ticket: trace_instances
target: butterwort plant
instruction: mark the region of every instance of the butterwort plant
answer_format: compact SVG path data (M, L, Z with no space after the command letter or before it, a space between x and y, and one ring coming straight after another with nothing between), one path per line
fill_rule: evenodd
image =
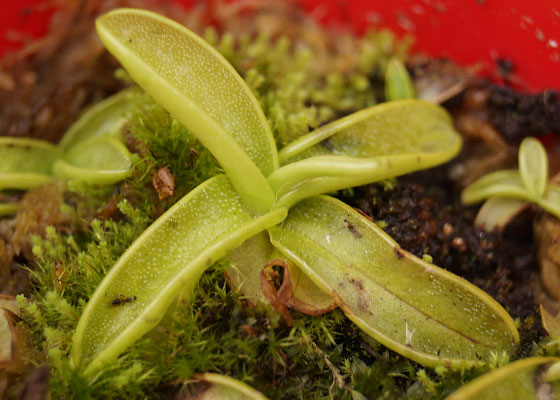
M267 120L254 95L232 66L210 45L183 26L154 13L132 9L118 9L97 19L97 32L108 50L119 60L135 82L192 133L216 158L225 172L206 181L188 193L144 231L111 268L86 305L73 338L72 353L73 365L91 377L159 323L167 310L179 297L186 298L208 266L230 254L247 281L258 275L266 263L280 258L294 266L309 286L341 308L346 315L366 333L394 351L426 366L466 367L487 362L494 353L513 353L520 340L513 320L501 306L481 290L462 279L403 250L374 223L349 206L325 193L378 181L440 164L457 155L462 141L453 128L450 116L440 107L413 99L396 100L365 109L316 129L278 151ZM114 299L126 299L115 304Z
M139 89L135 88L123 91L106 99L92 107L79 118L68 130L57 145L39 139L12 137L0 137L0 190L28 190L56 180L82 181L97 185L113 184L130 176L132 172L131 154L123 143L120 131L126 121L124 114L133 105L129 98ZM0 203L0 216L11 214L17 211L17 203Z
M539 140L533 137L527 137L521 142L518 153L518 170L513 169L494 171L479 178L463 190L461 197L464 204L473 204L486 200L477 215L475 223L489 231L495 228L499 228L504 225L530 203L536 204L544 210L560 219L560 185L549 181L548 160L546 150Z

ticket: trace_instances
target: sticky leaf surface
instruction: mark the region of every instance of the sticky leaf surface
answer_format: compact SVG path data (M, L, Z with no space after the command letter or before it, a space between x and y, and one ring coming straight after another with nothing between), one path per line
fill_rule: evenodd
M159 322L170 304L180 291L196 284L202 272L214 262L255 234L280 221L286 216L286 209L280 209L260 217L252 217L247 208L225 176L218 176L207 181L188 194L151 225L125 252L106 276L90 300L80 320L74 337L72 353L75 365L87 366L86 373L94 371L101 365L112 360L137 339ZM121 298L126 301L114 306L113 301Z
M512 352L520 340L513 321L503 308L484 292L464 280L433 265L425 262L404 251L383 231L352 208L337 200L326 196L318 196L303 201L290 210L289 217L280 225L269 229L272 243L294 261L318 286L338 298L338 304L352 321L378 341L405 356L426 366L445 365L460 367L488 360L492 351Z
M270 176L268 180L281 204L291 205L303 198L326 192L369 183L437 165L450 159L459 151L461 144L460 135L454 130L451 118L446 111L437 106L417 100L402 100L378 105L355 113L324 126L299 139L280 151L280 157L284 165Z

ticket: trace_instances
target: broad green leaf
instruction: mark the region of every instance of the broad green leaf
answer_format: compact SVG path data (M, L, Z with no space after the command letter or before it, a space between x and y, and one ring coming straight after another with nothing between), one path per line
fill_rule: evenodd
M254 305L259 302L269 304L261 288L261 271L271 260L280 260L286 263L287 269L284 273L284 280L278 291L278 300L288 307L309 315L319 315L332 310L335 306L332 296L323 292L291 261L271 245L269 237L265 231L246 241L243 245L231 252L227 257L231 264L227 271L228 282L246 297L249 302Z
M503 400L507 399L526 400L551 399L560 397L560 381L550 382L546 382L546 372L554 363L560 361L560 358L550 357L533 357L517 361L490 372L476 379L470 383L462 387L446 398L448 400Z
M491 231L494 229L502 230L506 224L528 206L530 204L523 200L513 198L497 197L492 197L485 201L485 202L479 210L475 220L475 225L487 231Z
M89 374L113 360L130 345L159 322L170 304L183 289L194 287L202 273L213 263L254 235L284 219L288 211L281 209L255 218L224 175L211 179L200 185L177 203L150 226L126 251L108 273L89 301L81 317L73 339L72 357L76 366L86 367L85 373ZM113 300L129 300L113 306Z
M53 173L58 177L63 179L84 181L95 184L112 184L124 179L132 174L130 154L126 147L117 139L107 136L95 136L87 140L82 141L72 147L59 159L53 164Z
M131 108L133 104L130 98L135 92L138 92L138 88L131 88L120 92L96 104L83 113L79 119L69 128L60 141L59 145L62 149L67 150L81 142L96 136L104 135L116 137L120 136L121 129L127 121L126 114Z
M61 153L56 146L48 142L36 139L24 138L0 137L0 190L5 189L28 189L39 186L53 179L51 175L51 169L54 162Z
M194 376L194 385L202 383L205 384L192 394L185 394L181 397L185 400L266 400L267 398L261 393L242 382L228 376L212 373L206 373Z
M416 100L403 100L382 104L360 111L324 126L299 139L280 151L280 157L285 165L271 174L268 180L277 197L279 204L289 206L306 197L318 194L373 182L441 164L456 155L461 145L461 139L458 133L454 130L451 118L447 112L438 106Z
M407 70L402 61L397 58L392 58L389 62L387 66L385 78L385 95L387 100L391 101L408 99L412 99L416 97L414 87Z
M540 141L532 137L527 137L522 142L519 149L518 159L520 176L523 183L529 192L536 198L541 197L544 193L546 188L548 177L548 160L546 151Z
M512 319L500 305L483 291L459 277L424 261L399 248L398 244L373 223L342 202L328 196L317 196L304 200L291 209L288 218L281 224L269 229L271 242L298 265L321 289L337 298L338 304L351 320L372 337L391 349L415 361L427 366L445 365L455 369L488 361L492 353L505 351L511 354L519 344L519 336Z
M461 201L466 204L473 204L494 196L512 198L530 201L535 201L534 197L525 187L517 170L502 170L490 173L478 179L464 189L461 195Z
M121 63L135 81L205 145L217 159L242 197L258 210L268 210L274 201L273 194L265 178L276 169L278 164L276 147L265 117L257 101L246 84L230 64L209 44L180 24L148 11L129 9L118 9L98 18L96 24L98 33L107 48Z
M0 217L9 215L17 213L18 205L17 203L0 203Z

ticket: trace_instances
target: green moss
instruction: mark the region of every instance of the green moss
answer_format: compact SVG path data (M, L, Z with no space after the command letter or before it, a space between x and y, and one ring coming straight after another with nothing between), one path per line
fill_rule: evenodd
M132 140L137 141L134 146L140 153L135 166L136 183L150 185L153 173L160 168L167 167L174 177L176 184L175 194L166 201L164 207L167 208L201 183L222 171L211 153L205 148L181 125L164 109L152 100L148 94L140 93L134 97L135 105L128 127Z

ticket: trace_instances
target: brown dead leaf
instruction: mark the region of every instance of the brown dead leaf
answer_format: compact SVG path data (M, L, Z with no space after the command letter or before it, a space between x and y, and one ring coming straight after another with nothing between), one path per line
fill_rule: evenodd
M162 200L174 194L175 188L175 182L174 177L168 168L164 167L159 169L156 174L152 178L152 183L155 190L157 191L159 199Z
M538 251L537 255L541 270L541 282L549 294L558 301L560 301L560 220L548 214L544 214L535 219L533 226L535 241L537 245Z
M269 304L269 302L261 287L261 267L271 260L281 260L279 267L283 268L284 264L288 266L283 271L283 281L276 284L278 300L286 306L308 315L320 315L336 308L336 303L330 294L324 292L299 268L271 245L267 234L263 233L250 239L229 255L228 259L233 264L226 270L226 278L229 285L239 291L250 304L255 305L259 303Z
M44 235L46 226L59 226L67 222L68 218L61 211L61 206L64 201L63 191L61 186L57 185L46 185L30 191L25 194L21 201L16 218L16 227L11 242L11 244L16 254L22 254L28 259L32 259L33 255L31 250L32 246L30 238L33 234Z
M16 345L16 325L19 312L19 308L15 297L3 295L0 295L0 369L4 369L10 371L14 370L15 365Z
M17 301L15 297L4 295L0 295L0 398L4 398L9 395L7 392L15 379L25 370L26 364L24 360L23 347L25 340L22 329L17 326L19 310Z
M276 259L278 260L273 260L267 263L261 271L261 289L266 298L267 298L273 307L282 317L289 327L293 326L293 318L284 302L280 298L277 290L274 284L274 281L280 279L280 274L272 268L276 266L284 269L284 279L285 279L287 268L286 262Z
M330 311L337 307L335 299L321 291L299 268L289 261L286 263L287 267L284 272L284 279L278 291L278 297L285 305L302 313L307 315L318 316Z

